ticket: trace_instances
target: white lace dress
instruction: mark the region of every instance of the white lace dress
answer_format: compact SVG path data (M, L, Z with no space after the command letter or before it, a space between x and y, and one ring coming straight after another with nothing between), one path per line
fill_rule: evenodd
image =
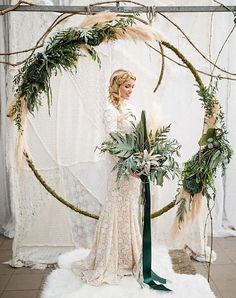
M96 229L94 241L91 251L87 258L73 263L72 268L73 272L80 275L83 280L92 285L98 286L103 283L117 284L122 276L133 274L139 259L141 250L141 236L139 228L138 217L139 179L132 177L128 180L122 178L118 189L116 181L116 172L112 171L109 176L107 194L99 219ZM104 120L107 133L118 130L120 131L129 132L132 128L130 121L134 121L134 109L129 103L123 102L119 112L111 103L106 109L104 115ZM111 171L116 162L115 157L108 156L109 167Z

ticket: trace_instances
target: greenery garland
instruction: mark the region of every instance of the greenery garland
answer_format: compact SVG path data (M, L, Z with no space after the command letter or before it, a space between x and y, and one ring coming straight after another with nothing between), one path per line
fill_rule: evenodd
M82 56L81 49L85 44L88 52L91 57L100 64L101 63L94 47L99 45L104 41L116 40L116 33L117 29L125 30L128 27L134 25L134 19L130 17L131 18L121 18L112 22L110 21L100 28L94 26L88 29L84 29L72 27L59 32L49 39L49 41L44 52L40 52L35 54L27 60L14 79L14 83L16 87L15 91L15 95L18 100L17 104L14 107L14 112L16 113L15 122L18 128L21 129L21 123L20 119L21 109L19 102L22 97L26 101L28 110L32 115L42 104L42 100L41 95L46 92L48 100L48 109L50 114L50 108L52 101L52 97L50 85L50 79L53 74L57 75L58 71L75 71L78 59Z
M49 115L52 102L52 97L50 85L50 79L52 75L57 75L58 71L66 70L72 72L76 70L76 65L79 58L83 55L80 49L85 48L93 60L101 64L100 60L94 47L105 41L117 40L117 30L121 30L124 32L135 24L134 18L130 17L128 18L119 18L112 21L105 21L102 25L98 26L94 25L90 28L86 29L76 28L70 28L60 31L53 37L49 41L44 52L35 54L28 59L18 73L14 78L16 103L10 108L9 115L13 118L20 133L22 133L22 101L26 102L28 111L34 115L35 111L39 109L42 104L42 94L47 93ZM184 165L179 184L188 192L191 197L200 192L209 200L215 197L214 179L217 167L222 166L224 171L232 156L232 150L227 139L227 132L225 127L223 113L220 106L216 118L219 123L218 127L213 127L204 132L199 142L200 148L198 152L188 161ZM213 117L215 105L219 102L215 99L216 87L205 87L197 71L178 49L166 41L161 41L161 45L167 47L177 55L191 71L198 85L198 94L205 110L205 117L204 122ZM159 211L152 214L152 218L164 213L177 204L181 202L177 212L177 217L180 222L184 220L184 213L186 213L186 203L184 198L177 198L180 188L179 188L175 199L170 203ZM47 190L64 204L76 211L93 218L98 218L98 216L77 209L58 195L54 195L55 191L49 187L39 174L35 168L31 168L38 179ZM25 155L29 166L34 164L25 152Z
M224 115L220 106L216 98L216 86L211 85L208 87L199 87L198 94L205 110L205 122L213 120L212 127L208 128L203 134L198 143L200 147L199 151L193 155L191 159L185 162L179 183L190 195L190 203L195 194L200 193L206 197L209 206L209 200L215 200L216 194L216 190L214 184L214 180L216 176L217 168L222 167L222 175L224 175L226 167L229 163L232 157L233 152L231 147L227 138L227 132L224 121ZM180 196L181 203L178 205L177 215L179 223L182 223L185 219L185 214L188 212L186 199L181 200ZM177 192L179 195L180 187Z

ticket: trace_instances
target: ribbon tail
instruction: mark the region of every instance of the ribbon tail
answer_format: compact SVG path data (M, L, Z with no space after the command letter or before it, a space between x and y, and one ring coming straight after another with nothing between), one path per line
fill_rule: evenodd
M151 269L152 261L152 255L151 232L151 220L150 216L151 208L151 198L150 185L149 178L146 176L142 176L141 179L142 179L144 191L143 190L144 202L144 214L143 237L143 282L151 287L152 289L166 291L172 291L163 285L166 284L166 279L163 278L159 276ZM155 281L159 282L160 284L155 283Z
M151 271L151 278L154 280L159 282L163 284L166 284L167 280L166 282L166 279L159 276L152 270Z
M173 291L171 290L162 284L157 284L153 281L151 281L147 284L153 289L156 290L169 291Z

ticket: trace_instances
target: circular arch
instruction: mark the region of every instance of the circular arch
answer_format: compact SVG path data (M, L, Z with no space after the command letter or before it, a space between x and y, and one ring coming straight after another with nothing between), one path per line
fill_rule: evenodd
M100 64L101 62L94 48L103 42L113 41L119 39L129 39L147 41L154 40L158 42L161 48L164 47L168 48L178 56L191 72L194 77L198 87L198 94L205 110L204 124L203 133L199 141L200 149L189 161L185 163L185 167L181 175L181 187L177 192L176 198L162 209L152 214L152 218L159 216L180 203L177 214L180 222L183 221L184 211L184 204L189 196L193 197L197 194L205 195L210 198L209 188L214 189L213 179L216 169L220 164L224 167L227 162L229 162L232 152L225 135L227 133L224 126L224 119L218 101L215 96L215 88L205 86L195 68L176 47L163 39L157 32L147 25L136 25L134 17L123 18L109 12L88 17L84 20L79 28L68 28L59 32L53 37L49 41L44 52L35 54L28 59L15 77L14 82L16 86L15 101L11 106L9 110L8 116L13 118L18 130L18 138L23 138L24 132L23 124L29 111L32 115L39 108L41 104L41 94L46 92L48 100L48 108L50 113L51 99L50 77L60 70L72 71L76 66L77 61L81 58L81 50L85 49L92 58ZM50 194L62 203L73 210L91 218L98 219L98 215L89 212L76 207L56 193L41 176L35 167L33 162L29 157L28 153L25 150L23 153L29 166L38 180ZM208 173L205 175L196 171L204 160L206 154L208 160L214 161L208 167ZM221 126L217 127L217 120L220 120ZM195 172L190 170L193 165L195 165ZM209 144L209 139L213 139L214 143ZM222 142L218 141L221 137Z

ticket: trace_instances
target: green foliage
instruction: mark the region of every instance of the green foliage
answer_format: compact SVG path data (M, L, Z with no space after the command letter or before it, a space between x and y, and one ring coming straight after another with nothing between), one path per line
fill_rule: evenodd
M181 174L181 178L179 182L179 188L177 191L177 197L180 192L180 187L183 187L190 195L192 197L196 194L202 192L203 196L205 196L208 201L212 199L214 200L216 195L216 190L214 184L214 180L216 176L217 168L222 167L222 175L224 175L226 167L230 161L233 153L232 149L227 138L227 132L224 121L224 115L220 106L217 115L212 115L216 112L214 108L218 103L215 96L217 88L217 84L210 83L209 87L201 86L197 92L200 97L200 100L205 110L205 119L210 118L213 116L216 117L216 128L209 128L201 137L198 143L199 143L200 149L191 159L184 163L184 168ZM185 213L187 212L185 199L178 198L178 203L180 202L177 212L177 218L180 223L184 220Z
M49 39L44 52L34 54L28 59L26 61L23 66L18 72L14 79L15 89L15 97L26 99L28 111L32 114L42 106L42 95L46 93L48 100L48 108L50 114L50 107L52 103L52 97L50 83L50 79L52 75L56 75L63 70L72 72L76 71L77 61L81 55L81 46L86 44L88 53L101 67L101 62L93 46L97 46L105 40L115 40L117 28L126 31L126 27L134 25L134 20L131 16L127 18L121 18L117 20L105 22L102 27L96 27L96 25L89 29L72 28L68 28L57 33ZM20 114L21 112L20 107L16 105L16 116L15 121L19 131L21 128Z
M203 134L199 141L200 149L189 161L185 162L181 177L181 183L185 190L192 196L197 193L201 192L209 200L215 198L216 193L214 183L214 179L216 175L217 168L221 166L223 175L227 165L229 163L233 153L227 137L227 131L225 127L223 114L220 107L217 117L217 123L216 128L209 128L205 134ZM208 88L204 87L199 90L198 93L205 109L206 113L205 117L211 118L213 114L213 108L216 102L215 95L216 87L211 86Z
M216 171L219 166L221 166L224 172L226 166L230 161L233 152L226 137L225 131L219 128L208 130L206 134L200 139L199 143L203 146L190 160L186 162L182 174L183 187L193 196L194 194L202 191L203 195L210 199L215 197L214 179L216 175Z
M213 112L213 108L216 101L215 100L215 95L217 88L217 84L213 85L214 84L210 84L208 87L204 86L199 87L198 91L197 89L197 94L198 94L200 98L198 99L201 101L205 111L205 116L207 117L211 117Z
M178 222L180 223L184 222L185 216L187 214L186 201L185 199L181 199L180 203L177 210L177 214Z
M102 143L100 150L104 152L108 151L111 154L121 158L127 158L131 156L135 151L135 136L131 134L123 134L119 132L112 132L114 133L110 133L110 139Z
M144 110L141 115L141 121L134 128L132 132L128 134L127 133L115 132L110 133L110 138L104 142L102 144L100 148L101 152L107 152L119 158L118 162L114 168L117 172L117 181L119 182L122 176L129 177L130 174L143 175L149 176L152 182L158 185L163 185L164 178L174 178L179 172L178 163L174 160L174 155L177 154L180 147L176 140L169 140L167 136L171 126L161 128L154 133L150 131L148 135L146 124L146 118Z
M101 67L101 62L100 58L97 53L95 49L93 47L89 47L88 50L88 52L93 60L98 63L99 67L100 69Z

